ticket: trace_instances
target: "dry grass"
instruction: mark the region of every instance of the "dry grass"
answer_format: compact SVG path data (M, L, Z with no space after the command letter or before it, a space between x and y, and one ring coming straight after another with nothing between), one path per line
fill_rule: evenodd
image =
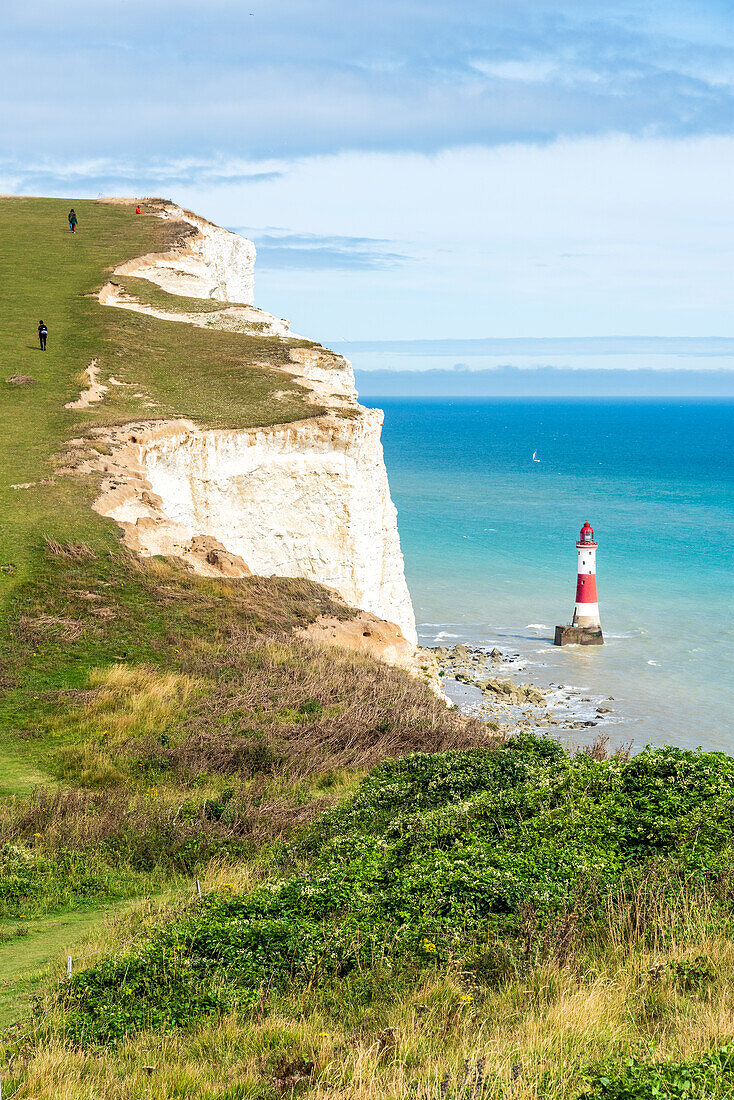
M480 723L466 722L412 676L363 656L295 639L260 637L232 629L225 640L174 653L180 671L122 664L91 670L85 689L49 695L56 706L45 727L55 740L54 769L67 786L62 790L38 789L28 798L11 800L0 808L0 836L10 840L27 840L40 832L45 850L114 843L124 836L163 836L169 856L193 838L260 844L311 821L379 760L416 751L439 751L493 743L495 735ZM226 785L226 814L212 810Z
M82 637L88 627L79 620L50 615L43 615L33 618L20 617L16 634L21 631L28 639L34 641L45 640L50 638L59 641L73 641Z
M458 974L432 980L410 993L397 993L355 1027L348 1003L340 1017L307 992L263 1018L256 1016L245 1022L232 1018L181 1036L144 1034L122 1045L117 1052L83 1053L52 1040L39 1051L18 1058L11 1071L24 1080L15 1096L37 1100L109 1097L272 1097L289 1094L297 1083L321 1100L440 1100L443 1096L493 1100L569 1100L578 1096L584 1068L608 1057L653 1052L656 1060L691 1058L734 1035L734 947L729 939L715 937L684 945L671 944L665 954L640 952L622 959L612 954L597 961L595 973L548 965L498 990L483 994ZM703 955L710 959L716 974L715 985L697 995L685 994L675 982L671 964ZM485 1081L479 1090L474 1087L478 1067Z
M97 555L89 546L84 543L62 543L52 538L46 537L44 540L47 551L50 555L72 561L81 561L95 559Z
M478 722L465 722L417 680L401 670L379 664L368 657L293 639L255 640L234 631L218 652L192 650L183 656L183 666L195 676L211 675L216 667L225 667L235 674L205 695L182 729L185 735L168 757L184 771L231 771L227 757L238 731L250 736L255 729L261 742L289 762L283 768L291 778L337 768L367 769L381 760L415 751L437 751L494 743L493 733Z
M163 672L121 665L91 673L88 693L55 721L58 728L74 727L77 745L60 754L67 779L73 774L75 757L84 761L89 786L89 765L96 753L106 777L112 768L129 768L131 760L156 765L163 784L200 784L202 775L247 778L259 775L292 781L339 769L367 769L381 760L415 751L436 752L494 743L497 737L483 724L463 720L410 675L362 656L298 640L253 637L249 632L231 631L228 639L215 646L208 644L177 654L183 672Z

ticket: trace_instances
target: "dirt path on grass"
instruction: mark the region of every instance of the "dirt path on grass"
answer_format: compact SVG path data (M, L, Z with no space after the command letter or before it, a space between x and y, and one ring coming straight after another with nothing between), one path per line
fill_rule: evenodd
M90 363L85 372L88 383L87 388L81 392L80 396L77 400L66 403L64 408L71 409L85 409L102 400L107 392L109 388L99 381L99 371L97 365L97 360L95 357Z

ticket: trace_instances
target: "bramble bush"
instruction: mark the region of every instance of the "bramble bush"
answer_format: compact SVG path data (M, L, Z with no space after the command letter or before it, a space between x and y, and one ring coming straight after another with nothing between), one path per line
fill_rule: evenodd
M129 874L106 866L103 861L86 854L60 849L50 855L35 851L26 845L0 842L0 918L37 915L51 912L72 904L83 908L111 898L122 898L133 895L139 887Z
M689 752L673 748L648 749L631 759L595 760L584 754L570 755L551 739L527 735L492 749L414 755L377 766L345 804L325 815L296 841L294 855L311 860L308 873L268 883L241 897L214 892L123 957L109 959L72 979L62 991L68 1035L77 1041L112 1042L143 1027L180 1027L207 1013L247 1008L265 996L299 984L320 985L377 967L404 976L448 964L474 971L476 981L495 982L546 953L559 959L562 944L605 935L610 906L635 905L637 933L646 934L640 901L642 886L673 903L686 891L704 889L725 908L732 900L730 873L734 835L734 760L722 754Z
M638 1059L627 1059L619 1063L611 1063L598 1068L589 1081L590 1087L579 1100L720 1100L734 1096L734 1048L722 1047L721 1049L687 1062L654 1062Z

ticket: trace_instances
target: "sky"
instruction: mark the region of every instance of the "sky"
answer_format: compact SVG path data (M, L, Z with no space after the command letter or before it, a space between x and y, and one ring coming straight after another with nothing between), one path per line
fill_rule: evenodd
M0 192L97 197L101 194L164 195L255 239L257 304L291 319L294 330L327 343L530 337L733 336L734 6L730 0L324 0L65 0L27 0L4 11L0 53Z

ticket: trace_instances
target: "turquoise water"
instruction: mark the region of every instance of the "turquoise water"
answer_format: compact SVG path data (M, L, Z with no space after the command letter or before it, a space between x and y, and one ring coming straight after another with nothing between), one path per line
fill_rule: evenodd
M734 751L734 626L731 619L734 591L734 402L652 401L373 399L385 412L383 443L392 492L397 508L407 577L423 644L466 642L496 645L521 657L522 678L545 684L573 685L596 703L612 695L614 716L605 720L605 730L616 742L664 742ZM598 536L597 577L605 646L599 649L553 648L553 625L570 621L574 603L578 530L588 519Z

